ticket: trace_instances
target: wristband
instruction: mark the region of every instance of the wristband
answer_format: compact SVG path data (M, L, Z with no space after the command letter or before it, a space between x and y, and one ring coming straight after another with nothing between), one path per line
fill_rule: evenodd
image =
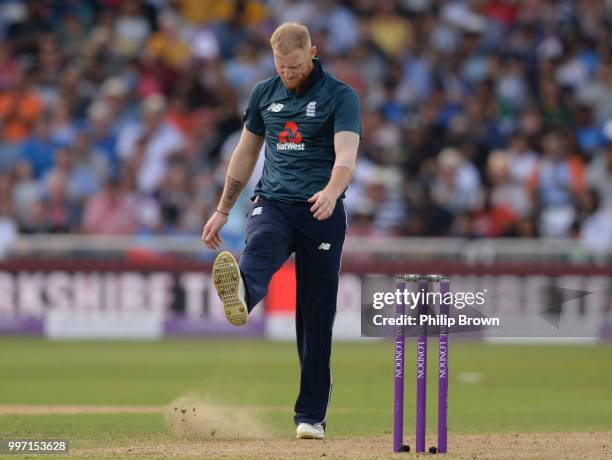
M219 210L220 209L216 209L216 212L220 213L224 215L229 216L229 213L224 212Z

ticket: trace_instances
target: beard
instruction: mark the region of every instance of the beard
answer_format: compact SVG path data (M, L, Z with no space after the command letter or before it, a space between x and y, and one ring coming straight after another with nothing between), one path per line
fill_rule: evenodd
M295 78L291 80L286 80L281 77L282 82L285 87L290 90L297 90L303 86L306 80L306 77Z

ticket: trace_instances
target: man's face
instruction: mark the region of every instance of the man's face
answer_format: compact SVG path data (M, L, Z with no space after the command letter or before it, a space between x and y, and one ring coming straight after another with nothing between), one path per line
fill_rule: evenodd
M309 75L312 69L312 60L316 54L316 46L309 49L296 49L287 54L283 54L277 51L273 51L276 70L286 88L290 90L295 90L301 87Z

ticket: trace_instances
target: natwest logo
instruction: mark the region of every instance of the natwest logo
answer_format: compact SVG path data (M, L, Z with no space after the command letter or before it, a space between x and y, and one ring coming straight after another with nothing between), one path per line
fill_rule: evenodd
M305 145L302 141L302 136L299 130L297 123L293 121L285 122L283 129L279 135L279 142L277 142L277 150L299 150L301 151L305 149Z

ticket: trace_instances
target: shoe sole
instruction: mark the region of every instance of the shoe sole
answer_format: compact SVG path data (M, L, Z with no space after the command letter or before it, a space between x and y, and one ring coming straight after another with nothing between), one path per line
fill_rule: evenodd
M248 314L247 307L244 301L239 294L238 290L240 279L240 274L237 262L231 253L224 251L216 257L213 267L213 279L215 288L223 304L225 315L228 321L235 326L242 326L247 322Z
M325 434L323 433L312 434L312 432L299 432L299 430L296 434L296 439L324 439Z
M317 436L306 433L302 433L300 434L296 434L296 439L314 439L319 440L324 439L324 435L322 436Z

